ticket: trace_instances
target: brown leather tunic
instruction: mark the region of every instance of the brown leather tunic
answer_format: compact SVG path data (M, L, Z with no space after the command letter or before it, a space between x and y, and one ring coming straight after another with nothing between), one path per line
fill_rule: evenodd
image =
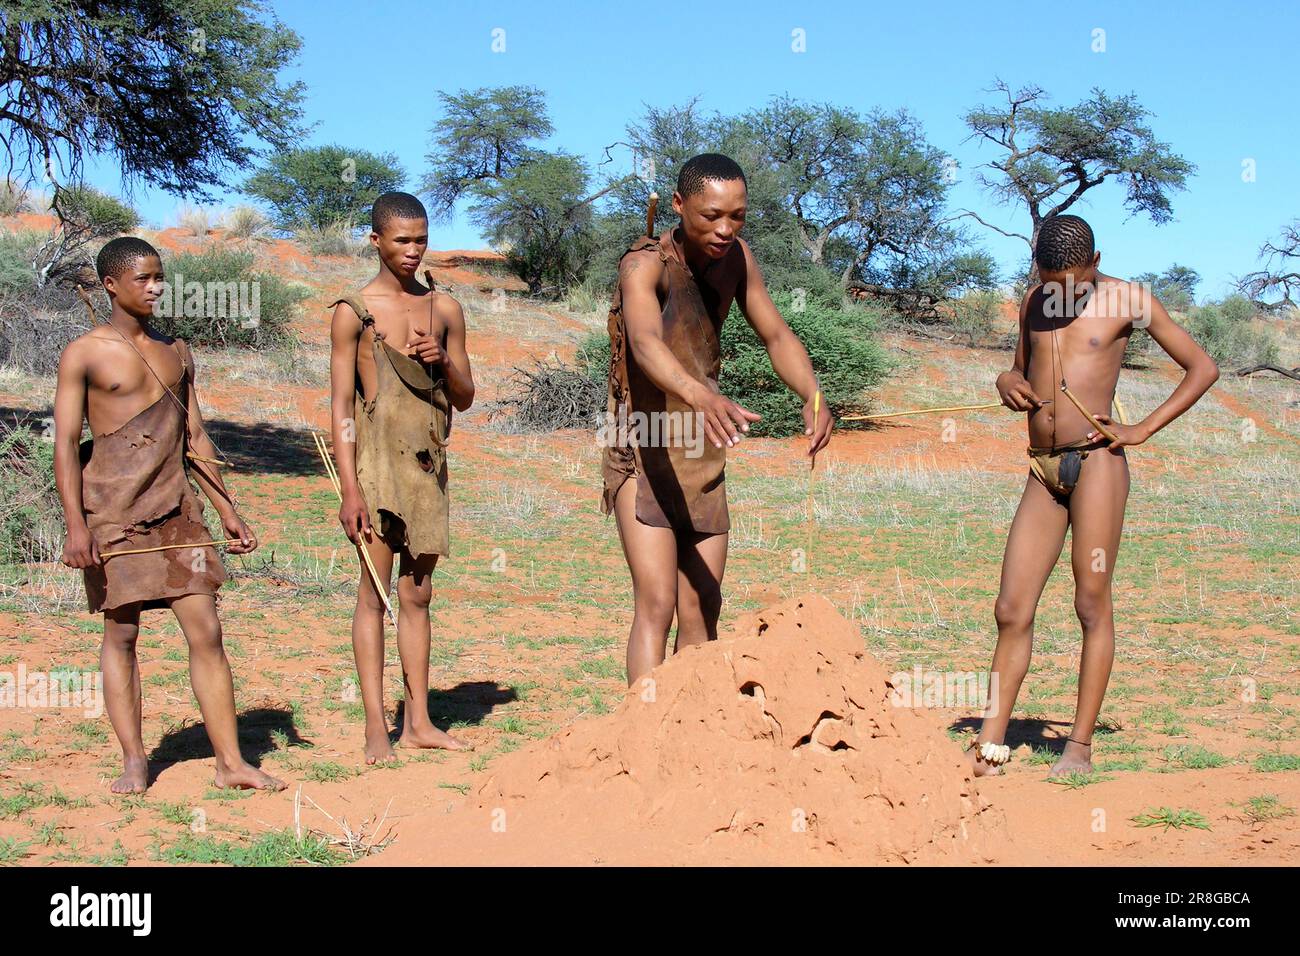
M118 428L81 445L82 499L88 527L101 553L213 540L203 520L203 508L185 470L186 416L166 393ZM169 599L193 593L215 594L227 577L218 552L211 545L113 557L83 571L89 609L93 614L138 602L146 609L167 606ZM189 366L182 355L182 377L171 389L182 405L188 407Z
M358 482L368 508L371 524L395 550L405 550L413 557L430 554L449 555L449 506L446 446L452 413L444 378L432 379L425 365L395 349L374 334L374 320L359 292L330 303L347 302L360 317L364 330L369 328L376 372L377 389L374 398L366 402L357 381L356 404L356 466Z
M607 435L602 462L602 512L612 513L619 488L627 478L637 478L636 518L651 526L714 534L730 530L725 487L725 448L716 448L703 433L702 423L691 407L658 387L638 364L627 344L621 285L615 291L608 317L611 357L607 403L608 421L617 431ZM720 367L720 335L722 319L718 293L708 286L701 287L688 266L681 260L670 230L658 237L639 237L625 253L654 248L666 268L668 291L662 305L663 341L689 374L717 392ZM677 437L652 443L649 436L618 427L634 413L664 414L690 431L676 432ZM661 428L661 436L674 434ZM719 262L717 268L734 268Z

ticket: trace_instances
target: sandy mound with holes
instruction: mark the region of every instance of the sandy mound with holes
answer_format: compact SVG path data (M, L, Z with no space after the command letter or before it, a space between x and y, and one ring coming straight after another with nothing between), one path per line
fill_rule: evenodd
M1004 834L1004 825L980 802L960 751L931 716L891 705L888 675L865 651L860 633L826 599L813 595L745 616L722 640L682 652L654 671L652 687L632 691L614 713L579 723L544 742L502 757L467 806L443 818L455 833L435 832L421 850L400 839L381 862L576 863L963 863L989 860Z

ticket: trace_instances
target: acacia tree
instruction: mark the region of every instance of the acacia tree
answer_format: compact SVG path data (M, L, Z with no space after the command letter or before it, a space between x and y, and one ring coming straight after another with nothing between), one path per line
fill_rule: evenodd
M493 244L505 248L510 269L527 283L531 294L559 293L582 280L594 250L591 201L596 197L583 198L589 174L580 159L564 153L537 155L502 177L475 183L472 192L476 200L469 210L471 218L486 231Z
M450 217L456 202L477 183L497 183L540 154L540 150L528 142L549 136L554 130L546 111L543 91L533 87L509 86L438 94L442 105L442 114L431 130L433 148L426 158L430 166L419 188L430 201L430 217L440 220Z
M1023 239L1030 251L1030 280L1036 275L1031 258L1043 220L1071 209L1086 192L1109 179L1121 180L1126 190L1125 206L1133 213L1145 213L1158 225L1172 219L1171 191L1185 189L1187 178L1196 168L1157 139L1146 120L1150 113L1138 104L1133 94L1113 98L1096 87L1089 98L1070 108L1054 109L1041 105L1048 97L1040 87L1028 86L1015 91L998 78L993 89L1004 94L1006 105L979 106L963 117L972 137L995 144L1001 155L982 166L976 180L1001 204L1022 204L1028 213L1031 227L1028 233L1003 230L966 209L960 213L1003 235Z
M274 211L278 228L288 230L303 226L320 230L339 223L354 227L366 221L375 200L382 194L400 187L406 177L394 154L377 154L361 149L350 149L337 145L281 151L271 157L266 166L248 179L242 187L243 192L267 203Z
M1300 218L1286 225L1277 241L1268 241L1259 249L1258 258L1263 260L1264 268L1246 275L1237 282L1237 290L1264 312L1283 312L1300 307L1296 297L1300 290ZM1265 301L1275 295L1281 295L1280 300L1272 302Z
M277 73L296 58L301 40L251 0L0 0L0 147L10 175L27 182L47 179L54 188L54 209L61 213L65 182L78 182L86 152L114 154L128 184L143 181L174 194L208 196L207 190L222 183L230 171L251 166L250 141L285 149L299 133L302 83L281 84Z

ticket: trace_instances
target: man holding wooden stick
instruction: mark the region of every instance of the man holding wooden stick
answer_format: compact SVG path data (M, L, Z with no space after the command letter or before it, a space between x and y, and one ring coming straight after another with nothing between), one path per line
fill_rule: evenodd
M1075 588L1074 607L1083 631L1077 703L1072 727L1051 775L1091 772L1092 736L1112 668L1115 643L1112 580L1121 539L1130 478L1125 448L1140 445L1192 406L1219 377L1216 364L1143 285L1101 273L1092 230L1081 217L1055 214L1042 223L1034 253L1041 282L1027 291L1020 307L1020 329L1013 367L997 378L997 390L1005 407L1027 413L1030 473L1007 539L995 612L999 636L993 658L990 702L969 757L976 775L996 774L1010 756L1005 737L1013 707L1030 662L1036 606L1063 547L1067 529L1072 529L1072 566ZM1144 328L1186 374L1169 398L1138 423L1122 424L1106 413L1111 407L1127 341L1135 328Z
M439 557L450 555L447 446L453 413L471 407L475 389L467 350L464 312L454 297L434 290L430 273L425 286L416 277L428 244L428 217L417 197L398 191L378 196L372 210L371 242L377 250L378 272L365 286L337 299L331 325L331 412L340 524L363 558L352 630L353 647L366 720L365 757L368 764L395 760L383 704L384 633L382 616L394 564L398 571L397 643L403 673L404 707L401 747L458 750L473 748L433 724L428 711L432 578Z
M159 253L143 239L124 237L107 242L97 259L97 271L113 308L108 320L70 343L61 354L54 408L56 480L68 530L62 561L83 571L90 611L104 613L104 640L101 658L106 708L123 751L124 772L111 786L112 793L144 793L149 782L141 725L141 685L136 649L141 609L171 608L189 645L191 681L215 755L217 787L283 789L285 784L245 762L238 746L232 676L224 649L215 596L226 575L214 544L227 545L232 553L249 553L258 546L255 536L239 515L218 471L219 453L205 432L194 385L195 360L184 342L152 330L149 321L165 282ZM203 521L203 507L191 485L186 465L219 514L226 538L214 542ZM89 423L93 440L79 447L83 418Z

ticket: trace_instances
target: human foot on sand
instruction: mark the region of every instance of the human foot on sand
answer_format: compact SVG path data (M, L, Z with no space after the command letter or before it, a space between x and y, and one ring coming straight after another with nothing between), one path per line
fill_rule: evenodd
M401 747L424 749L442 749L455 751L475 749L471 744L449 735L432 725L425 727L407 727L403 732L398 742Z
M1094 771L1091 762L1091 744L1085 744L1068 737L1065 747L1060 757L1053 765L1049 773L1050 778L1076 773L1090 773Z
M397 757L392 745L387 726L380 728L368 728L366 732L365 753L365 759L367 766L396 761Z
M991 750L987 756L982 749L989 744L987 742L974 741L967 751L967 760L974 776L981 777L1001 775L1003 766L1009 759L1009 749L1003 751Z
M146 792L148 787L148 774L147 759L142 757L124 759L124 772L110 787L111 792L115 794L133 794Z
M277 791L286 789L287 783L269 775L245 762L241 763L227 768L218 768L215 775L215 786L224 789L228 788Z

